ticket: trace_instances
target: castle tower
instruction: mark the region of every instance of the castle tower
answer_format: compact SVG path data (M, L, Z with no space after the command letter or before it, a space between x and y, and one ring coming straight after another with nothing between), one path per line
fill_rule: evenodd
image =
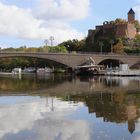
M135 19L135 13L132 8L131 8L129 12L128 13L128 22L132 23Z

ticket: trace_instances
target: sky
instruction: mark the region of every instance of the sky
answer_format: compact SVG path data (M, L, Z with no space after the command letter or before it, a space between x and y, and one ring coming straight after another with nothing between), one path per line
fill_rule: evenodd
M64 41L71 39L82 39L86 37L89 29L94 29L96 25L101 25L105 21L115 20L116 18L120 18L127 19L127 14L131 7L136 13L136 19L140 20L140 0L116 0L118 1L110 0L52 0L0 0L0 48L14 47L18 47L26 45L28 47L38 47L44 45L44 40L47 40L49 46L51 42L49 37L53 36L54 38L53 43L56 45Z

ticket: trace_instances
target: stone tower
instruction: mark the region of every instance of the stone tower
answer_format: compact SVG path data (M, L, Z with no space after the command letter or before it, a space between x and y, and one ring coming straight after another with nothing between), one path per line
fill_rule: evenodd
M129 12L128 13L128 21L129 23L133 23L133 22L135 19L135 13L132 8L131 8Z

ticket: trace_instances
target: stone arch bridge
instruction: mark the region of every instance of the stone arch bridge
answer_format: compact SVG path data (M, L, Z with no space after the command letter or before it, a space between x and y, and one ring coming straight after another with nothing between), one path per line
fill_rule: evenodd
M38 58L45 59L60 63L68 67L73 68L76 66L81 64L88 60L91 56L93 60L94 60L96 64L101 64L103 61L108 60L117 60L121 62L121 63L125 63L131 66L135 64L140 63L140 55L124 55L108 54L104 55L106 54L83 53L78 53L74 54L70 53L43 53L39 52L37 53L33 53L15 52L0 52L0 58L15 57L27 57Z

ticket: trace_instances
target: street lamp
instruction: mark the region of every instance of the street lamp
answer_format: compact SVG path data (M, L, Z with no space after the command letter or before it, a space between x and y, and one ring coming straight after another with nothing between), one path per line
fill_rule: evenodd
M71 46L67 45L67 49L70 54L70 47Z
M45 43L44 50L46 52L48 52L48 46L49 40L47 39L43 42Z
M51 46L53 46L53 44L54 36L50 36Z
M48 46L49 40L47 38L44 42L46 46Z
M101 56L102 54L102 52L103 42L99 42L100 50Z
M111 54L113 51L112 52L113 47L112 49L114 42L114 40L110 40L111 48Z

